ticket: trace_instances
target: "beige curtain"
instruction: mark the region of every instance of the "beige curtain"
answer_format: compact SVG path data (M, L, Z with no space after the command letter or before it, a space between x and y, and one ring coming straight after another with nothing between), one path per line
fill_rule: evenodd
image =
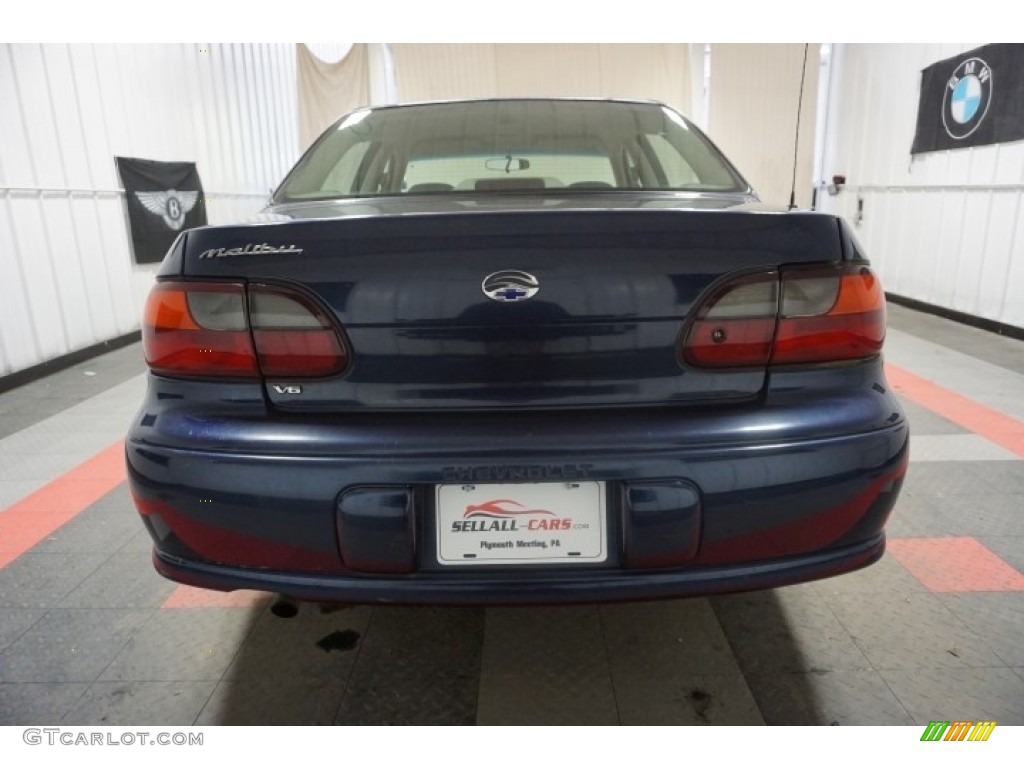
M355 44L347 55L337 63L327 63L317 58L305 45L300 43L297 47L297 66L300 150L304 150L331 124L344 114L369 103L369 81L368 46L364 44Z
M793 153L804 44L712 44L708 133L722 150L737 166L765 202L788 205L793 171ZM809 207L811 197L818 75L820 64L820 44L811 43L807 49L807 62L800 122L800 135L797 156L797 206Z
M399 98L404 102L466 98L525 96L602 96L661 100L686 112L690 102L689 58L687 46L682 44L393 44L392 51Z
M410 102L462 98L487 98L497 95L495 45L489 44L391 44L391 53L399 99L403 102Z

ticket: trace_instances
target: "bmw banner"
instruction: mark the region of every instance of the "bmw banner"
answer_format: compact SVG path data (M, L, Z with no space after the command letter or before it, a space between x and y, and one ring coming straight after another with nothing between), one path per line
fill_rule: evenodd
M135 262L141 264L161 261L176 237L184 229L204 225L207 221L202 185L195 164L190 162L164 162L132 158L115 157L117 167L124 189Z
M1024 139L1024 44L990 44L931 65L922 71L921 88L916 131L910 154L1012 141Z

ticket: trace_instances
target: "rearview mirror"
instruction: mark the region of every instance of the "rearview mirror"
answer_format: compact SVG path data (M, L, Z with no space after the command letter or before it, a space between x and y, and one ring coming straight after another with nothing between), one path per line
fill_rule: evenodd
M514 171L520 171L530 169L530 162L528 159L509 156L498 158L490 158L485 161L485 166L487 170L494 171L503 171L507 173Z

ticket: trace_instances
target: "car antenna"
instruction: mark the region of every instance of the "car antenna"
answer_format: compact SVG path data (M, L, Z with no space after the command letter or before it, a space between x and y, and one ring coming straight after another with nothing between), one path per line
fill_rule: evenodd
M789 206L789 210L793 210L797 207L795 200L795 189L797 169L797 158L799 138L800 125L806 70L807 57L809 44L805 43L803 56L803 60L796 118L796 127L794 139L794 152L791 191Z

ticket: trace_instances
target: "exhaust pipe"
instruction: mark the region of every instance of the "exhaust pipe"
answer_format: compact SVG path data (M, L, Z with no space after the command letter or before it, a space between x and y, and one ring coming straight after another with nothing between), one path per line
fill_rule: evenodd
M298 603L287 596L279 594L270 609L273 615L282 619L290 619L296 616L299 610Z

